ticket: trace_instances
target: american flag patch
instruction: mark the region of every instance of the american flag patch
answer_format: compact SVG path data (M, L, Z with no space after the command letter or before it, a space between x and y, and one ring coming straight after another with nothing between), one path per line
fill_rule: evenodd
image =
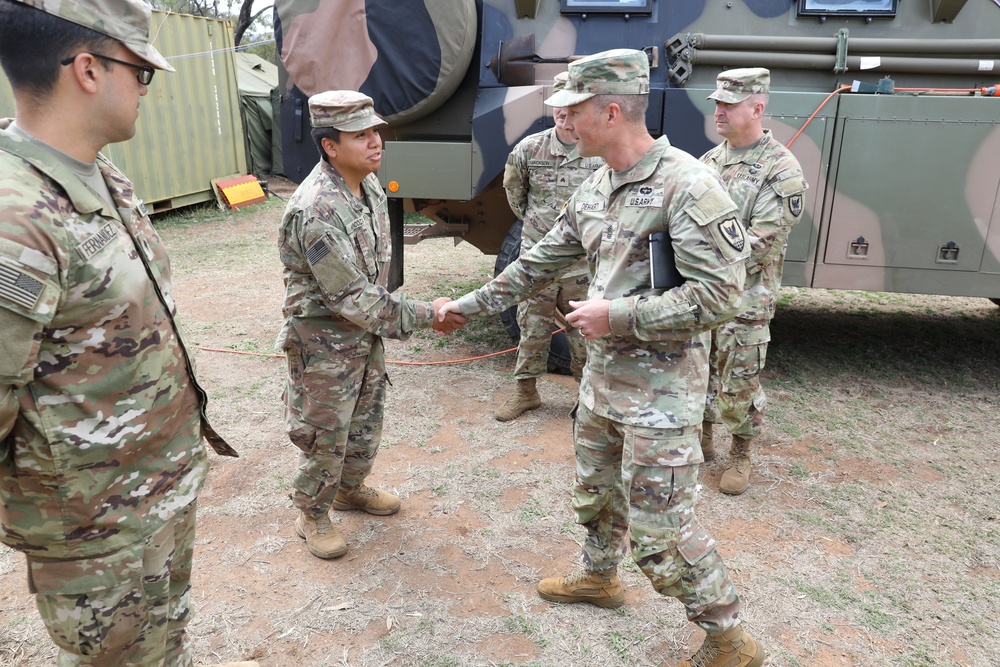
M37 303L43 290L44 284L21 270L4 262L0 262L0 296L9 300L33 310Z
M309 247L307 251L307 260L310 265L314 265L323 258L329 254L330 249L325 240L321 238Z

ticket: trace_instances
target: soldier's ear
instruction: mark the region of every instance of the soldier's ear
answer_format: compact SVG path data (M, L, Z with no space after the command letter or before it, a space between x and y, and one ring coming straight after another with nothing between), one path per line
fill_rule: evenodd
M333 140L328 137L324 137L321 141L324 151L330 159L335 158L337 153L337 144Z
M67 69L71 76L81 88L90 93L96 92L96 81L97 77L95 73L96 68L100 66L95 57L88 53L80 53L70 61L64 61L64 65Z
M603 112L608 123L613 123L620 119L622 115L620 107L617 103L613 102L606 106Z

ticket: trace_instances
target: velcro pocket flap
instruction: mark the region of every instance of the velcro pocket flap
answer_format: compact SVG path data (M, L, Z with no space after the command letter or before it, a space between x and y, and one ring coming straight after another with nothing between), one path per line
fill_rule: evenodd
M31 581L37 593L45 595L74 595L110 589L122 583L142 576L144 543L140 542L116 552L98 557L67 560L28 559Z

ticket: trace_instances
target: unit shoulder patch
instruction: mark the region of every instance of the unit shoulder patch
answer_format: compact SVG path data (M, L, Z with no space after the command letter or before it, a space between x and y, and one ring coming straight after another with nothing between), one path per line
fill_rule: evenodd
M722 255L731 262L747 257L748 248L745 229L734 214L718 220L708 226Z
M788 204L790 213L795 217L799 217L802 213L802 208L803 196L801 193L795 194L788 197Z

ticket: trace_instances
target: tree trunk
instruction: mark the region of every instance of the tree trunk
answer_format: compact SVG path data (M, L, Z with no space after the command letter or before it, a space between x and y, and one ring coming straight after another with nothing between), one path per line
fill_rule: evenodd
M236 46L239 46L246 31L255 19L265 12L271 10L274 6L267 6L253 14L251 13L254 0L242 0L242 2L234 30L234 42Z

